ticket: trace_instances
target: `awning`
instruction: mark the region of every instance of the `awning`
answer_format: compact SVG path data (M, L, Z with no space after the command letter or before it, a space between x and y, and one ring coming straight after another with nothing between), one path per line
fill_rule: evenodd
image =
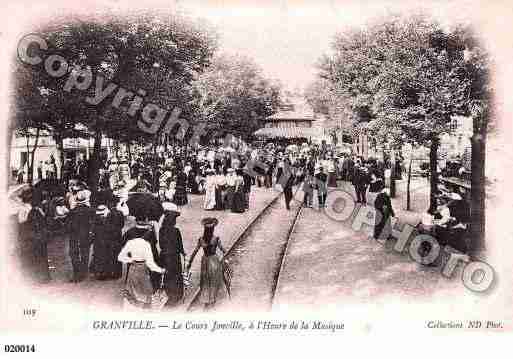
M311 138L318 137L323 135L322 129L315 128L301 127L279 128L271 127L269 128L262 128L254 132L255 136L270 138L285 138L289 139L298 138L304 138L306 139Z

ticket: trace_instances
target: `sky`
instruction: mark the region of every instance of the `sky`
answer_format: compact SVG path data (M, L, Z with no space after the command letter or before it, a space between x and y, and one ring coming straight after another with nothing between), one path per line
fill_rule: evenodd
M101 10L110 9L121 13L138 9L160 9L164 12L176 10L193 18L203 19L216 27L220 37L220 51L250 57L262 68L265 76L280 80L287 89L303 88L316 78L316 64L321 56L329 51L331 43L336 33L352 27L363 26L373 19L389 14L409 14L420 10L433 15L443 22L448 19L453 22L459 17L466 17L470 13L481 13L483 9L475 6L476 0L437 0L423 1L401 0L82 0L78 2L69 2L69 0L53 0L62 5L50 7L46 2L35 2L31 0L9 0L6 13L17 14L6 18L6 31L12 33L12 38L19 38L23 32L15 33L15 29L23 28L23 23L40 21L41 16L51 20L54 12L58 13L70 10L79 13L101 13ZM487 17L487 20L497 22L497 17Z
M246 1L204 1L183 2L180 6L188 15L205 19L216 27L220 34L220 48L221 52L240 54L253 58L269 78L278 79L288 89L303 88L316 78L316 65L321 55L328 52L335 34L348 28L363 25L374 18L393 13L410 11L422 7L418 3L412 6L412 2L394 1L363 1L359 2L337 1L268 1L262 0L258 2ZM440 19L449 14L454 17L450 2L449 1L431 2L429 7L422 8Z

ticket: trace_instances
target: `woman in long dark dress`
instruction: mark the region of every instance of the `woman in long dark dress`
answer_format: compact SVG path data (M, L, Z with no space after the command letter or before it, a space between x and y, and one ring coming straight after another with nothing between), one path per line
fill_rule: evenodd
M187 268L189 272L192 263L199 249L203 248L203 256L201 260L200 287L200 293L199 298L207 310L216 303L219 291L223 283L223 264L216 255L218 247L224 255L226 252L222 246L219 237L214 236L214 229L218 222L216 218L209 217L203 219L201 222L204 227L204 231L203 236L198 239L197 245L190 258Z
M109 210L106 205L101 204L97 207L96 214L93 220L92 230L94 247L93 266L96 280L105 280L116 279L120 277L120 272L119 263L117 259L121 249L121 239L122 235L121 231L124 221L122 215L115 209Z
M223 193L225 189L226 183L226 179L224 175L221 167L217 167L216 170L216 176L215 201L215 205L214 209L217 210L224 210L223 195L224 197Z
M187 177L188 187L190 190L191 194L198 194L199 192L198 184L197 179L197 172L195 168L192 168L189 172Z
M173 203L174 203L179 206L182 206L188 203L187 193L186 190L187 180L187 176L181 167L178 167L177 169L175 193L173 199Z
M19 225L19 236L22 264L22 266L30 278L30 279L40 283L47 283L50 279L48 260L47 242L48 236L47 230L46 217L42 207L42 196L38 193L33 193L31 197L26 197L25 202L31 201L31 207L25 221Z
M164 209L163 220L159 230L159 242L161 250L159 260L159 264L167 270L164 279L164 287L169 298L166 306L171 307L175 306L183 299L184 289L182 271L182 263L181 256L186 256L183 246L182 238L180 230L176 226L176 218L181 215L176 205L169 202L163 202Z
M235 186L233 195L231 211L234 213L243 213L246 207L245 204L244 185L244 181L242 175L242 169L237 169L236 171Z

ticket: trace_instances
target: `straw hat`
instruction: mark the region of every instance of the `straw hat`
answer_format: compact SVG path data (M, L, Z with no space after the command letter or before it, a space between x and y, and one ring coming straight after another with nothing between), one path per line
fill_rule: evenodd
M219 222L217 218L212 217L208 217L201 220L201 224L205 227L215 227Z
M458 193L452 192L453 193L450 193L449 197L451 198L449 199L456 200L462 200L462 198Z
M163 202L162 205L164 211L169 212L176 215L176 216L180 216L181 213L178 208L177 205L171 202Z

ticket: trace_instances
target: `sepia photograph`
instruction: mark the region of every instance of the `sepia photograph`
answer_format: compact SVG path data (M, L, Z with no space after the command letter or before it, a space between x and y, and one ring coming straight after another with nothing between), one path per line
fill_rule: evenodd
M391 330L510 332L513 328L513 292L511 254L511 124L512 104L507 95L511 82L511 8L501 1L429 1L424 4L399 1L170 1L128 2L111 0L72 4L23 1L7 5L2 28L4 83L2 88L5 130L2 145L4 192L0 330L21 332L58 331L99 332L146 330L165 335L169 330L206 332L313 331L327 334L385 332ZM33 351L31 346L11 343L2 352Z

